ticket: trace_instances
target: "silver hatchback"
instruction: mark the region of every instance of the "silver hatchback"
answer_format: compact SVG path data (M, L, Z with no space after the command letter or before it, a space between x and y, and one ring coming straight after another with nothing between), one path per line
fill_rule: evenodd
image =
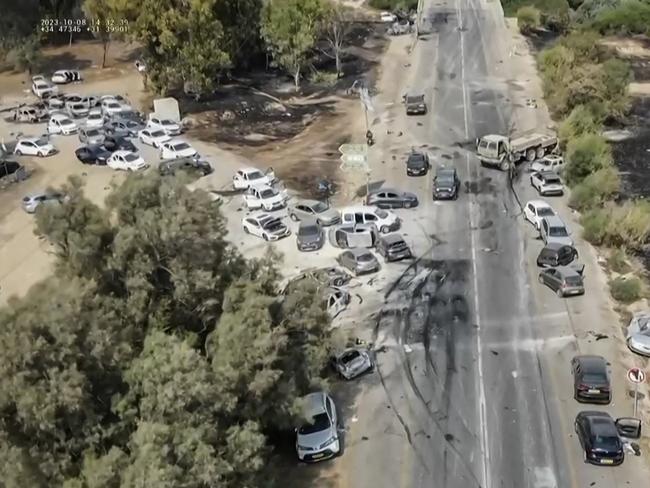
M539 282L547 286L557 293L558 297L563 297L575 295L581 295L585 293L584 283L582 275L577 272L574 268L563 266L554 268L547 268L541 271L539 275Z
M340 265L350 270L356 275L375 272L379 270L380 266L378 261L374 254L366 249L357 248L346 250L336 258Z

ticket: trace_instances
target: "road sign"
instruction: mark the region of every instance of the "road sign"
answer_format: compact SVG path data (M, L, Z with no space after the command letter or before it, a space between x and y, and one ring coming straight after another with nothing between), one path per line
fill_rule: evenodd
M365 157L367 156L368 148L368 144L342 144L339 148L339 152L343 155L362 155Z
M344 165L348 166L363 167L367 166L367 156L360 154L343 154L340 159Z
M630 368L627 373L628 380L633 383L637 384L645 382L646 378L645 372L639 368L634 367L636 368Z

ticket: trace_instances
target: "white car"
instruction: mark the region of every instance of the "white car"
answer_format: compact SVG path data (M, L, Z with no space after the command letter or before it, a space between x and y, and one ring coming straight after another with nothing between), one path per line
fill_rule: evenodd
M122 150L118 150L109 157L106 165L113 169L120 170L134 171L146 169L149 165L139 155L130 151Z
M634 352L641 355L650 357L650 311L641 311L634 314L628 326L626 336L626 341L629 348Z
M75 103L67 103L66 106L68 114L72 117L77 118L83 118L87 116L89 112L89 106L82 102L77 102Z
M161 159L173 159L185 157L199 157L198 152L193 147L183 140L176 139L163 143L161 146Z
M538 172L532 173L530 179L531 184L538 192L542 196L561 196L564 192L564 188L560 177L554 171L542 171Z
M92 109L88 114L86 120L86 127L91 128L102 128L104 125L106 119L100 109Z
M246 167L238 170L233 177L233 185L234 189L239 190L247 189L252 186L259 186L263 185L272 186L277 181L273 170L269 168L265 173L256 168L250 167Z
M73 82L77 82L82 80L82 76L80 72L76 70L59 70L54 73L51 78L52 83L61 84L65 84Z
M139 140L143 143L154 147L159 148L162 144L171 140L171 136L161 129L146 128L139 131L138 136Z
M44 157L56 154L59 151L44 137L42 138L25 138L18 141L14 150L14 154L19 155L28 155Z
M277 189L267 185L262 185L258 186L250 186L244 197L245 202L248 209L263 209L267 211L271 211L281 209L286 205L287 197L286 190L279 191Z
M170 119L164 119L154 116L150 116L147 127L153 129L157 129L165 131L168 135L173 136L181 134L182 130L180 124Z
M278 240L291 234L291 233L287 226L283 223L281 219L268 213L259 213L242 218L242 222L243 228L245 233L254 235L262 238L267 241L273 241Z
M118 114L123 111L123 105L114 98L109 98L101 101L101 107L102 111L105 115L110 116Z
M380 13L380 18L382 22L388 23L392 23L397 22L397 16L390 12L384 11Z
M534 225L536 229L540 230L541 221L543 218L556 215L556 213L552 207L546 202L542 200L532 200L527 202L524 208L524 213L525 219Z
M37 79L33 81L31 89L34 94L35 95L40 98L44 98L52 95L58 93L58 87L54 86L49 83L44 79Z
M341 209L341 220L342 224L372 224L383 234L393 232L399 229L401 225L401 220L396 214L390 211L379 208L375 206L359 205L357 206L352 206Z
M562 170L564 166L564 161L561 155L546 155L540 160L536 161L531 164L531 172L553 171L559 174Z
M61 114L56 114L51 116L48 122L47 129L48 133L53 134L71 135L77 133L78 127L75 122L65 115Z

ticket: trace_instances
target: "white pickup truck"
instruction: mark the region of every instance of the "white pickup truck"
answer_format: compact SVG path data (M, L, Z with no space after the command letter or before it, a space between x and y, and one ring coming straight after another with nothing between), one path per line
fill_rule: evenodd
M516 164L523 159L530 161L543 158L545 155L553 153L558 148L558 140L557 136L551 134L537 133L528 133L511 139L506 136L490 134L477 139L476 142L476 155L483 165L496 167L503 171L508 171L512 165Z

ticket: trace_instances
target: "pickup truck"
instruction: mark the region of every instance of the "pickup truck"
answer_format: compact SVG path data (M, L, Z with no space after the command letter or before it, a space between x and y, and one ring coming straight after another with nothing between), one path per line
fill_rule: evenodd
M476 142L476 155L483 165L496 167L503 171L508 171L512 165L516 164L522 160L532 161L543 158L545 155L553 153L558 148L558 138L554 135L534 132L521 135L512 139L506 136L490 134L477 139Z

